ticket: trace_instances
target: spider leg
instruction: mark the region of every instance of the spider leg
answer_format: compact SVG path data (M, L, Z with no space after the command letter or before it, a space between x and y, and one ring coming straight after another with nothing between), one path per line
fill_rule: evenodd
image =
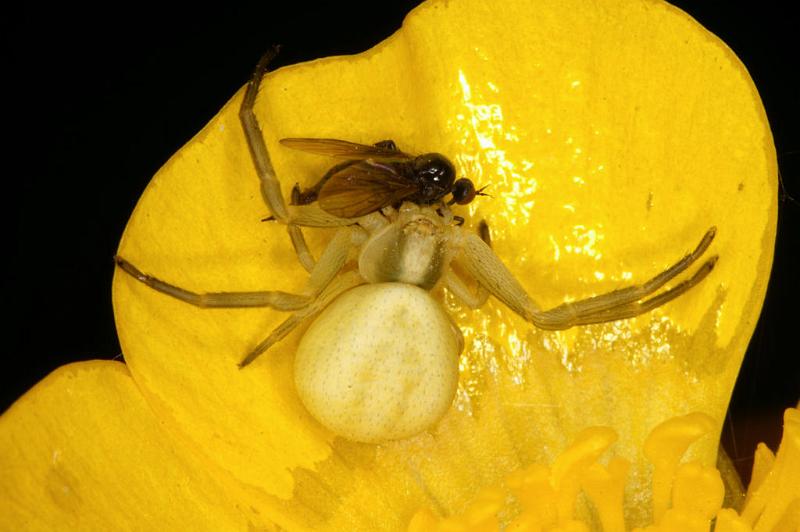
M252 78L248 84L244 95L239 114L252 159L257 173L260 179L262 196L273 217L283 223L289 223L289 215L282 194L279 182L275 174L262 132L254 111L254 106L262 78L270 61L277 55L278 48L273 46L273 49L263 55L258 63Z
M333 215L321 209L317 202L312 204L295 206L293 205L288 206L288 210L291 220L290 224L300 226L326 228L353 225L360 222L363 217L354 219L342 218Z
M446 317L447 317L452 331L457 343L457 352L459 355L464 352L465 342L464 337L462 332L460 328L453 318L449 313L445 313Z
M157 291L200 308L231 308L270 307L280 310L294 310L305 307L313 300L310 296L298 295L280 291L232 292L220 292L198 293L190 291L169 283L143 272L121 256L114 256L117 266L138 281Z
M298 225L288 225L287 228L290 238L299 261L306 271L310 273L313 271L316 261L309 249L301 229Z
M271 214L271 218L288 226L288 231L299 261L306 270L311 272L315 263L299 226L308 225L323 227L332 227L352 224L353 221L334 217L325 213L325 216L311 212L310 223L306 223L306 218L310 218L306 211L287 207L264 140L262 131L255 114L254 108L261 82L269 63L278 52L278 46L274 48L262 56L246 89L239 112L240 119L253 163L260 182L261 195Z
M445 285L450 292L470 308L475 309L479 308L485 303L490 293L484 288L479 287L478 291L472 292L462 278L452 269L448 269L445 275Z
M481 219L478 225L478 233L481 239L491 248L491 233L487 222L483 219ZM476 294L481 306L487 301L490 294L486 287L479 283L478 284Z
M459 299L472 309L480 308L487 300L490 294L486 287L479 283L475 292L473 293L459 275L450 268L445 275L445 286ZM481 220L478 227L478 234L487 246L491 246L491 239L487 221Z
M336 278L308 305L294 313L271 332L269 336L261 342L239 363L239 367L243 368L251 363L259 356L287 335L303 321L317 314L326 307L337 297L343 293L365 282L363 278L355 271L350 271Z
M120 268L135 279L155 290L177 299L201 308L231 308L270 307L284 311L297 310L308 306L336 276L344 265L354 243L363 240L363 229L356 226L339 229L323 252L311 273L302 294L293 294L281 291L224 292L197 293L177 286L145 273L123 257L117 255L114 260Z
M603 294L583 300L564 304L549 310L536 313L531 319L539 328L555 330L568 328L573 326L607 322L634 317L650 311L678 297L703 280L713 269L718 259L717 255L713 256L703 263L697 271L689 278L663 292L648 299L636 300L631 301L632 295L621 298L614 292ZM630 288L642 289L648 283Z
M469 273L507 306L541 329L566 329L576 325L613 321L632 317L649 311L679 296L697 284L710 273L719 257L714 256L704 262L693 276L656 296L646 299L672 279L684 271L704 253L714 238L716 230L713 226L705 234L695 249L664 271L643 283L574 302L565 303L549 310L542 311L483 240L473 235L464 237L461 261Z
M353 247L361 244L366 237L366 231L358 226L352 226L338 229L320 257L309 277L303 293L316 297L335 279L347 261L350 252Z

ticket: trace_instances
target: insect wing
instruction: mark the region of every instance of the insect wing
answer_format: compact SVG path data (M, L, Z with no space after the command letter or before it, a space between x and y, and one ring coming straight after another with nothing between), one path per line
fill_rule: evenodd
M324 155L339 158L362 160L371 159L384 162L401 162L411 160L411 156L398 150L379 146L367 145L336 139L296 138L285 138L278 141L283 145L290 148L320 155Z
M416 192L417 186L399 174L391 166L367 160L349 166L334 174L325 184L319 194L318 201L321 208L328 213L344 218L356 218L376 211L400 201Z

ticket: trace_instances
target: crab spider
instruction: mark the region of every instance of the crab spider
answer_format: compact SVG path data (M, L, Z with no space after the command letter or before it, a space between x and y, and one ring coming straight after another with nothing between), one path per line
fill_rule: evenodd
M240 368L248 365L305 320L320 315L305 334L296 354L295 379L300 397L315 418L338 434L353 440L374 442L411 436L430 427L443 415L452 401L458 376L457 359L464 345L460 332L449 316L427 293L435 286L443 285L470 308L480 307L490 294L538 328L553 330L630 318L647 312L685 293L708 275L719 257L709 257L691 276L667 289L660 289L702 257L716 235L714 226L705 233L696 248L662 272L643 283L544 310L539 307L491 248L486 224L482 222L477 233L462 227L463 219L455 215L440 197L428 202L398 201L352 219L333 215L314 200L300 205L286 204L253 108L267 64L275 56L275 49L261 59L246 89L239 115L260 184L261 193L274 221L285 225L300 263L310 274L300 295L279 291L194 293L144 273L124 258L116 256L116 264L135 279L160 292L201 308L269 307L292 314L241 360ZM336 228L334 235L317 260L312 256L301 231L304 227ZM374 315L376 300L386 309L403 307L413 324L405 328L396 320L380 331L381 318ZM476 291L451 267L455 263L478 283ZM367 331L349 329L363 326L371 320L378 325ZM418 335L421 327L431 334L423 343ZM352 256L357 256L356 268L345 268ZM365 335L379 339L371 343L359 339ZM407 393L420 394L409 402ZM365 158L361 165L377 164Z

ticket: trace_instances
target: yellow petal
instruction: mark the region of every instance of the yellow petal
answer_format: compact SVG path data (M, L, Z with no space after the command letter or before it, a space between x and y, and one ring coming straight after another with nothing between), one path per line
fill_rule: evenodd
M407 152L440 151L455 159L460 170L492 192L462 212L469 226L486 217L492 229L495 251L544 308L648 279L691 249L710 225L719 228L710 252L721 256L716 269L702 284L673 303L637 319L558 332L540 332L495 301L474 312L441 295L467 338L457 403L431 434L374 448L346 443L315 423L302 407L292 386L292 358L301 331L292 335L247 369L239 371L235 364L285 317L271 310L199 310L155 293L126 276L115 276L114 301L121 344L131 371L149 404L176 438L193 443L204 459L247 487L277 521L352 528L405 527L420 506L444 515L463 510L479 489L536 460L548 464L584 427L613 426L620 436L612 451L632 462L633 491L649 486L649 471L638 451L648 432L663 420L692 411L709 412L718 433L736 374L759 311L771 263L776 216L776 162L767 120L752 81L729 49L676 8L650 1L511 0L500 4L465 0L430 2L415 10L398 34L363 55L322 60L281 70L267 77L256 108L284 192L296 182L312 184L332 161L280 147L276 140L288 136L333 137L368 143L392 137ZM134 211L119 252L148 273L193 290L299 290L305 277L282 226L258 221L266 215L237 116L241 93L157 174ZM689 458L713 465L717 445L711 437L691 449ZM629 500L628 515L634 525L647 520L646 504ZM317 255L329 233L308 230L311 246Z
M251 509L236 503L235 490L226 489L206 472L206 466L170 439L143 399L123 363L98 361L65 366L52 373L13 405L0 419L0 512L5 530L222 530L263 526L263 518Z

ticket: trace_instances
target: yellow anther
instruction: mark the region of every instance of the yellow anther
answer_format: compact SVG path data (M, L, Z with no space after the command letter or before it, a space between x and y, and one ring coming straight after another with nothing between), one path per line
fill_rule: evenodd
M550 469L540 464L533 464L524 470L513 472L506 480L506 484L515 496L524 512L516 519L521 524L526 522L526 527L519 530L536 530L532 526L545 527L555 526L557 519L555 503L556 499L556 493L550 482Z
M613 429L606 427L590 427L582 431L576 436L574 441L556 460L552 468L551 478L554 486L557 490L567 477L574 475L596 461L617 439L617 434Z
M658 522L658 530L665 532L709 532L709 522L695 514L676 509L669 509L664 513L662 517Z
M761 485L774 465L775 459L775 454L763 443L759 443L754 454L754 460L751 475L751 480L748 489L746 503L752 495Z
M591 499L598 513L603 532L625 532L624 513L624 490L630 465L628 461L618 457L611 460L607 468L597 463L593 464L587 469L582 482L582 488Z
M467 525L459 518L446 518L439 521L435 528L431 529L431 532L476 532L475 530Z
M775 525L772 532L795 532L800 531L800 498L796 498L789 504L780 520ZM762 530L760 521L756 529Z
M558 526L558 527L550 529L548 532L590 532L590 528L586 523L582 521L572 520L568 520Z
M591 427L580 432L576 437L574 443L559 456L552 467L551 483L556 492L557 501L556 506L559 523L567 522L573 518L576 498L579 492L583 475L589 466L596 462L599 458L617 439L616 431L607 427Z
M473 501L469 505L461 520L466 524L471 527L470 530L492 530L497 529L497 513L505 506L506 496L503 490L497 487L492 487L481 490Z
M537 515L535 515L529 512L522 512L505 528L506 532L541 532L544 530L548 530Z
M704 466L696 461L688 464L684 464L679 467L675 475L672 492L672 507L698 516L709 522L722 506L725 489L719 472L715 467Z
M655 427L645 441L643 450L645 455L654 466L653 477L653 494L654 519L657 524L669 506L670 497L674 474L681 459L690 444L709 432L714 428L714 421L710 416L700 413L692 413L687 415L670 419Z
M752 527L738 515L737 511L727 508L719 511L716 517L714 532L752 532Z
M407 530L409 532L429 532L437 529L437 526L440 520L429 508L423 508L416 512L410 521Z
M655 466L653 483L655 512L653 523L642 528L634 528L631 532L709 532L713 528L714 532L800 532L800 410L790 409L785 412L783 440L775 456L763 444L757 449L752 483L741 516L734 509L720 509L724 501L724 484L720 472L715 468L696 462L681 464L681 459L690 444L712 429L711 417L702 414L694 414L672 419L656 427L645 441L643 453ZM630 465L624 458L613 457L606 466L597 462L616 439L616 433L607 427L594 427L580 432L574 442L555 461L551 469L539 463L510 473L502 485L483 488L460 515L441 518L428 509L418 510L409 523L408 532L534 532L588 532L593 526L604 532L625 532L625 492ZM580 489L591 501L598 517L590 523L573 516ZM510 491L515 500L507 509Z

